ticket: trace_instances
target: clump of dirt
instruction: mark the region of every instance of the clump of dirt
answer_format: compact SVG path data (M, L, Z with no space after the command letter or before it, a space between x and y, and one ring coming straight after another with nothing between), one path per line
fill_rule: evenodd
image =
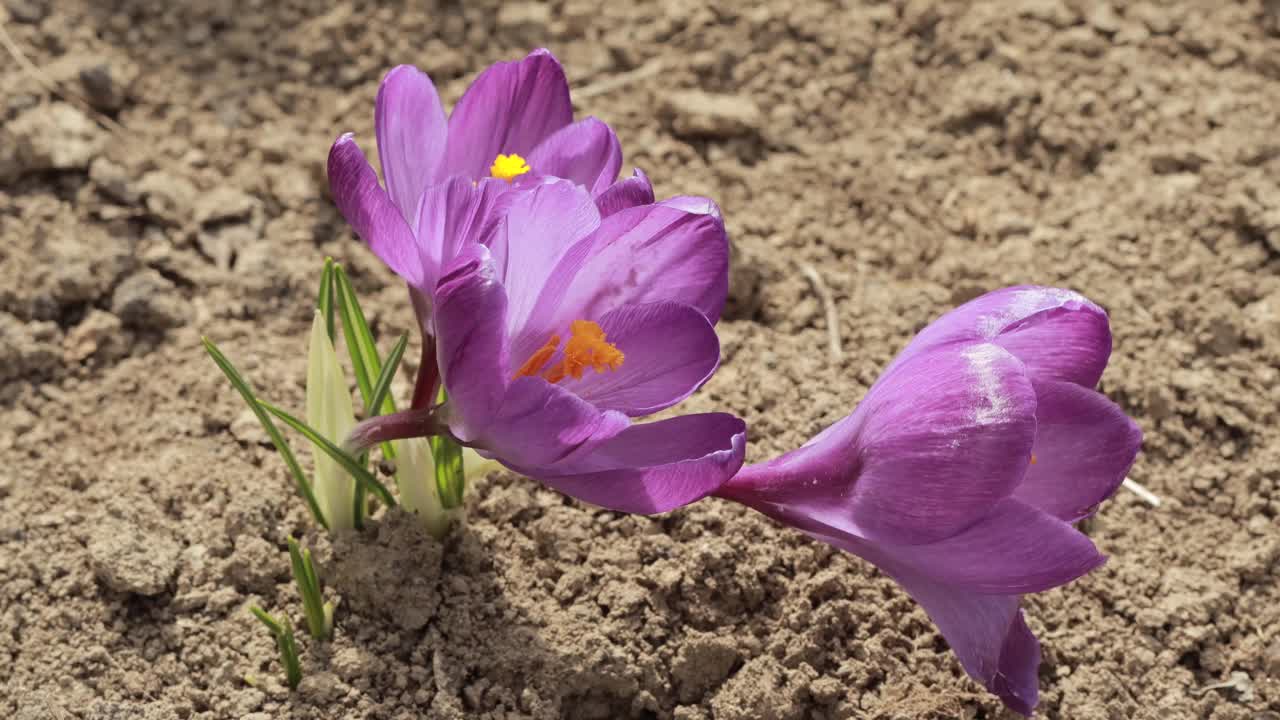
M1164 499L1157 509L1122 491L1087 527L1111 562L1073 586L1027 599L1029 622L1044 644L1040 716L1053 719L1280 719L1280 143L1280 14L1263 0L1226 4L1094 1L783 3L430 2L400 9L373 2L190 3L5 0L5 32L58 92L14 61L0 75L0 266L11 281L0 286L0 465L0 712L20 717L339 718L1005 718L999 703L967 679L926 615L874 568L726 503L711 500L659 518L626 517L582 505L508 473L494 473L471 489L466 520L440 545L418 534L410 517L385 512L361 535L317 535L277 458L199 346L207 333L276 401L301 408L305 338L317 271L326 253L344 262L381 338L414 326L401 284L356 242L326 196L323 159L338 132L351 129L372 150L372 106L380 74L398 62L423 66L452 103L482 66L546 44L566 63L579 108L615 126L632 163L655 179L659 196L704 193L720 201L735 245L733 297L721 330L723 369L683 410L728 410L748 419L752 461L790 449L850 410L896 350L932 317L986 289L1024 281L1073 286L1111 312L1116 349L1101 388L1139 420L1148 440L1132 476ZM306 676L297 693L284 688L272 641L244 608L253 602L303 625L283 540L292 533L315 549L338 624L331 644L301 638ZM837 306L844 357L829 354L827 316L800 264L817 269Z

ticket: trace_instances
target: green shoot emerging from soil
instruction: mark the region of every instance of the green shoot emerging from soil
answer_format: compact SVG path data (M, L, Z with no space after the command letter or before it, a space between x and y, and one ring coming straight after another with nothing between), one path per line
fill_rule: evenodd
M301 548L296 540L290 536L288 544L293 575L302 600L308 629L314 639L323 640L331 639L333 627L333 605L324 601L322 591L310 551Z
M257 606L250 606L250 610L266 627L276 641L280 654L281 663L286 675L286 682L291 689L296 689L301 680L302 672L297 648L293 632L287 618L278 620Z
M204 339L205 348L258 418L282 456L317 523L329 530L362 529L370 511L367 500L370 493L387 506L397 505L397 500L370 470L368 452L355 457L340 446L355 421L349 391L334 348L340 326L367 418L397 411L390 389L408 344L408 335L402 335L384 358L380 355L365 315L344 269L328 257L323 267L308 351L306 421L259 397L247 381L210 339ZM450 437L439 436L413 441L388 442L378 445L384 459L392 464L404 507L420 517L426 529L438 539L446 533L452 510L461 505L465 488L464 455L471 455L478 473L491 466L473 452L465 450ZM307 479L273 417L307 438L317 450L314 478ZM441 387L437 399L442 404L446 397Z
M287 442L266 411L257 400L252 388L214 343L207 338L202 338L206 350L252 410L277 449L294 479L299 492L303 497L317 523L328 530L329 525L319 506L311 485Z

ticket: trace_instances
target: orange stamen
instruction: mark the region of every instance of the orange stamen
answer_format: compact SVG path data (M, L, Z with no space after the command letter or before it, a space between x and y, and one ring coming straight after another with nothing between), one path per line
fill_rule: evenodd
M618 369L626 357L616 346L608 342L605 334L598 324L592 321L578 320L571 323L571 336L564 348L563 359L543 372L544 368L559 349L560 337L555 335L541 348L532 355L514 376L519 377L539 374L550 383L557 383L566 377L581 378L589 366L598 373Z
M534 352L515 374L512 379L528 376L533 376L541 372L557 351L560 341L560 336L553 334L549 340L540 348Z
M578 319L571 324L572 336L566 345L562 370L576 379L581 378L586 368L591 366L598 374L607 370L616 370L623 362L625 356L615 345L608 343L604 332L597 323Z

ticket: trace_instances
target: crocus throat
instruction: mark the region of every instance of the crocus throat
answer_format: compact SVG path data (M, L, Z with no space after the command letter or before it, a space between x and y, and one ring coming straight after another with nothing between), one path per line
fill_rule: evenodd
M606 335L600 326L593 321L577 320L571 323L571 337L565 345L562 360L547 367L559 349L561 337L554 333L543 346L533 353L515 374L513 378L539 375L551 383L556 383L568 376L579 379L589 366L598 373L618 369L626 357L617 347L607 341Z
M499 154L491 165L490 173L492 177L504 180L510 183L514 178L532 171L524 158L514 153L509 155Z

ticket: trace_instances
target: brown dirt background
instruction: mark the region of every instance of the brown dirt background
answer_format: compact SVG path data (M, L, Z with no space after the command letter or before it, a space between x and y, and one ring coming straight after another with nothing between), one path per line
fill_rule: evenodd
M731 315L721 324L724 368L684 409L729 409L749 420L753 461L787 450L850 410L893 353L933 316L983 290L1017 282L1059 283L1084 292L1110 309L1117 347L1102 387L1140 421L1148 440L1132 476L1165 498L1158 510L1121 491L1086 528L1112 560L1091 578L1027 600L1030 624L1044 644L1040 717L1067 720L1280 720L1280 20L1275 2L1124 2L1090 1L794 3L771 0L704 6L684 2L424 3L4 0L5 31L46 77L124 127L117 132L53 94L5 53L0 87L0 715L19 718L678 718L682 720L1011 717L964 675L924 613L874 568L718 500L656 518L627 517L584 506L523 479L496 472L469 492L467 523L439 547L393 513L361 537L317 538L279 460L198 345L205 332L284 405L301 408L305 337L319 264L326 253L347 264L384 342L412 324L402 285L356 242L325 195L322 162L335 135L352 129L372 153L372 101L382 72L403 61L429 69L450 104L482 66L546 44L565 62L580 109L615 126L629 157L653 176L659 195L702 192L721 201L737 248ZM251 600L301 621L282 540L292 532L316 547L330 594L339 602L337 640L305 649L306 680L297 694L284 690L271 641L244 609ZM817 267L837 302L845 359L828 355L825 314L799 264Z

